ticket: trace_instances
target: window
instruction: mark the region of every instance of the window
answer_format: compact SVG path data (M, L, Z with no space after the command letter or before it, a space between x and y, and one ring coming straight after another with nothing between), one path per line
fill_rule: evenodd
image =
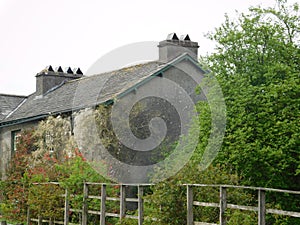
M17 151L17 145L18 143L20 138L21 130L14 130L16 131L12 131L11 134L11 150L12 154Z

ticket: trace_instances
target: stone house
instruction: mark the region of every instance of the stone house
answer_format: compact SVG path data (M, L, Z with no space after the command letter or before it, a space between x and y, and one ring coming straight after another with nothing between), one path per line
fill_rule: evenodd
M119 99L125 99L126 104L131 104L130 102L139 100L137 98L147 98L152 95L151 91L155 90L156 99L161 99L165 103L159 103L149 100L147 104L157 110L167 105L166 101L171 101L173 105L178 103L180 108L192 107L185 103L185 98L181 98L181 92L187 93L191 100L190 105L200 100L205 98L204 93L196 94L195 89L201 81L205 72L199 65L197 59L198 47L198 43L191 41L189 35L182 35L179 39L175 33L168 35L167 39L160 42L158 46L159 54L159 60L148 62L116 70L90 76L84 76L80 69L74 69L68 68L64 70L60 67L54 69L49 66L36 75L36 89L34 93L28 96L24 96L0 95L0 177L4 178L7 166L16 148L18 133L22 130L36 126L38 122L46 118L50 115L63 115L69 119L72 126L77 117L75 112L98 105L106 103L113 103ZM168 88L166 85L162 87L163 79L176 86L176 88ZM144 155L138 160L143 160Z

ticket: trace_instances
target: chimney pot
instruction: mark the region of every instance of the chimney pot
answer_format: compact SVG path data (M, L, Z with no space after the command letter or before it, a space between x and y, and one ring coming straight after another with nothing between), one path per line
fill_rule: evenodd
M78 67L79 68L74 68L73 70L74 74L78 75L76 74L80 75L84 75L83 74L80 68Z
M171 41L175 40L179 40L176 34L177 33L171 33L167 35L167 39L165 40L173 40Z
M61 66L58 67L57 66L55 71L61 73L63 73L64 72Z
M70 67L66 67L65 70L65 72L69 74L73 74L73 72L71 68Z
M188 34L183 34L185 35L181 35L180 38L181 41L191 41L191 40Z
M50 65L46 67L46 71L50 72L54 72L53 67Z

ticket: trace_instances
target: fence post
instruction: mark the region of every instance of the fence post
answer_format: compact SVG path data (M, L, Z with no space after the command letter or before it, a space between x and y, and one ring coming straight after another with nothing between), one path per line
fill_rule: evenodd
M31 218L30 217L30 208L28 205L27 212L27 223L26 221L27 225L30 225Z
M105 225L105 221L106 207L105 203L106 201L106 184L102 184L101 187L101 209L99 210L101 210L100 214L101 212L100 219L100 225Z
M38 219L38 225L42 225L42 218L39 214Z
M226 217L225 213L226 213L227 202L226 200L227 196L225 195L227 195L226 191L227 193L226 187L220 186L220 216L219 214L220 225L226 225Z
M87 201L88 197L88 186L86 182L84 182L83 193L83 202L82 217L82 225L87 225L88 209Z
M194 224L193 217L193 191L192 186L188 185L187 186L187 225L192 225Z
M138 186L138 225L142 225L143 223L143 186Z
M68 225L69 221L69 194L67 189L65 189L65 201L64 216L64 225Z
M265 201L265 190L263 190L259 189L258 192L258 225L265 225L265 216L266 212Z
M125 187L126 189L125 185L121 185L120 188L120 221L122 221L122 220L125 216L126 207L125 204L125 200L126 196Z

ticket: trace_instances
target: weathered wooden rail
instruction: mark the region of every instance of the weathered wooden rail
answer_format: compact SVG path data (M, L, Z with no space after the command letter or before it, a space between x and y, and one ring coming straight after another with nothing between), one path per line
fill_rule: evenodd
M67 189L65 189L65 194L61 197L64 197L64 221L52 221L40 218L31 218L30 211L28 210L27 220L27 224L31 224L31 222L37 222L38 225L42 225L44 223L54 224L73 225L88 225L88 215L99 215L99 225L105 225L106 217L112 217L119 218L119 222L125 218L137 219L138 225L142 225L144 220L143 209L144 205L143 196L144 187L152 185L150 184L115 184L99 183L85 182L83 188L83 205L82 209L74 209L70 208L69 199L70 196ZM131 215L126 215L126 202L136 202L138 215L137 216ZM70 212L80 212L82 215L81 224L75 224L69 222L69 218ZM119 202L119 213L109 212L106 209L106 203L109 201L114 201ZM113 197L107 196L107 186L118 186L120 193L119 197ZM125 194L127 186L132 186L137 187L137 198L127 198ZM90 210L87 201L89 199L96 199L100 200L100 207L99 211L95 210ZM89 186L101 186L101 191L100 195L90 195L89 190ZM51 182L51 184L59 185L59 183ZM41 185L40 183L35 185Z
M242 186L224 185L194 184L183 184L186 188L187 204L187 225L214 225L218 224L222 225L226 225L226 209L236 209L240 210L253 211L258 213L258 225L266 225L266 214L274 214L300 218L300 212L295 212L276 209L272 209L266 208L266 192L277 192L296 195L300 195L300 191L283 190L278 189ZM50 224L77 225L69 222L70 212L78 212L82 215L80 225L88 225L88 215L94 215L99 216L98 224L105 225L106 218L111 217L115 217L120 221L126 218L136 219L138 225L142 225L144 220L144 202L143 198L144 194L144 188L153 184L117 184L97 183L85 182L83 188L83 207L80 209L74 209L70 207L70 195L67 189L65 189L65 194L61 195L64 200L64 206L62 209L64 213L64 217L63 221L52 221L41 217L35 218L31 218L31 213L28 209L27 218L27 224L37 223L39 225L46 223ZM231 204L227 203L227 196L231 189L251 190L257 192L258 200L257 206L251 206ZM219 221L212 223L208 223L194 220L194 207L210 207L219 208ZM209 188L207 187L219 189L219 202L198 202L194 197L198 188ZM137 205L137 215L126 215L126 202L135 202ZM137 187L137 198L130 198L126 197L126 188L130 186ZM107 196L107 187L112 185L118 187L118 197ZM99 210L91 209L89 208L88 199L96 199L100 200L100 205ZM110 201L116 202L119 206L118 212L110 212L107 209L107 203ZM99 195L93 195L90 191L90 186L101 186ZM58 185L58 183L50 182L51 184ZM0 222L1 225L7 223L3 222ZM157 220L154 217L153 220Z
M226 209L235 209L258 212L258 225L266 225L266 215L267 213L287 216L300 218L300 212L294 212L282 210L274 209L266 209L266 192L278 192L297 195L300 195L300 191L296 191L276 189L269 188L251 187L245 186L223 185L219 185L197 184L184 184L187 188L187 225L218 225L215 223L206 223L198 221L194 221L193 212L193 206L211 207L215 207L219 208L219 222L218 224L222 225L226 225ZM248 206L231 204L227 204L227 190L231 188L236 189L242 189L253 190L258 192L258 204L256 207L252 206ZM219 203L205 202L194 201L193 187L212 187L219 188Z

